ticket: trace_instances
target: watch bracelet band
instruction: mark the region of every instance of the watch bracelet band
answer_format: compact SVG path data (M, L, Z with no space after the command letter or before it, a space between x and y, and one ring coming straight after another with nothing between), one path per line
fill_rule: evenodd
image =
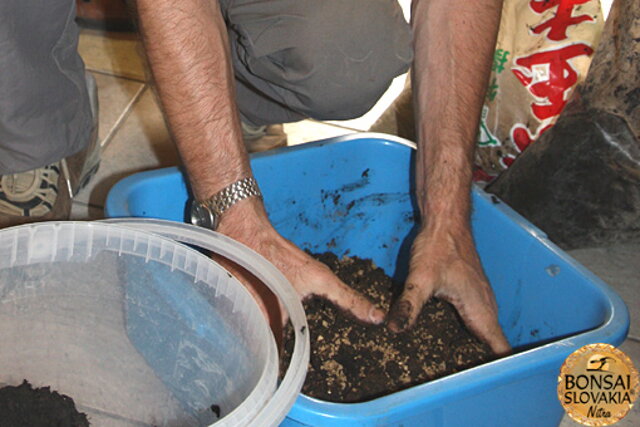
M214 215L218 217L234 204L239 201L247 198L254 197L263 198L256 181L253 177L246 177L231 184L220 191L202 203L209 207Z

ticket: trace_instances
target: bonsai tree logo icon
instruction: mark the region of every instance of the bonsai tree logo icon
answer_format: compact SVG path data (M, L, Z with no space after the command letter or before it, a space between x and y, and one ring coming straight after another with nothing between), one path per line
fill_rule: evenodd
M608 356L604 356L601 354L595 354L589 358L587 368L586 370L589 372L610 372L610 365L609 361L614 362L616 360Z

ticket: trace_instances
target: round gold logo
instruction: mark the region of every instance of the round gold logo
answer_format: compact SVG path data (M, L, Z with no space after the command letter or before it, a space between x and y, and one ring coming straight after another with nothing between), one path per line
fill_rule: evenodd
M638 373L629 357L623 352L608 344L591 344L578 349L567 358L562 366L558 380L558 397L567 414L578 423L589 426L605 426L613 424L624 418L634 404L640 390Z

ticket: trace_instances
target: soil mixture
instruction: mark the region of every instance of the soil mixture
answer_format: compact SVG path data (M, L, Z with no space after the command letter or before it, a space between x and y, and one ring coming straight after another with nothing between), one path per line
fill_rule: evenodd
M77 411L73 399L68 396L59 394L55 391L51 391L49 387L44 387L35 389L25 379L20 386L7 386L0 389L0 427L21 427L25 426L34 427L83 427L90 426L86 415Z
M479 340L466 329L453 306L444 301L433 298L425 305L414 328L399 334L392 333L386 326L365 325L339 310L328 301L318 298L313 298L303 302L310 330L311 356L307 375L302 391L306 395L327 401L349 403L365 401L388 394L481 364L493 358L493 354L488 346ZM323 253L314 257L327 265L346 283L375 302L388 313L392 300L399 295L402 286L397 284L370 260L366 260L355 257L344 257L340 259L332 253ZM283 365L290 359L294 341L292 328L290 324L285 330Z

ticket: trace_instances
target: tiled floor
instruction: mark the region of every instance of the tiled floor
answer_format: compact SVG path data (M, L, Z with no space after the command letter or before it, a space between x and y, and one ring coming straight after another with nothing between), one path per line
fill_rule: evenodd
M150 87L145 80L143 62L140 58L135 37L121 34L105 34L84 30L81 36L80 51L88 68L96 78L99 90L100 112L100 138L103 148L102 162L98 174L74 201L72 217L76 219L102 219L106 195L113 184L125 176L138 171L179 164L179 160ZM621 346L640 368L640 282L640 244L576 251L572 255L613 286L625 300L631 312L632 320L630 338ZM349 121L324 123L310 120L286 125L285 129L289 137L290 145L358 131L367 130L400 91L404 81L404 76L397 80L390 92L380 103L376 110L359 119ZM620 424L625 426L640 425L640 410L637 405L632 414ZM566 419L561 426L578 425L572 421Z

